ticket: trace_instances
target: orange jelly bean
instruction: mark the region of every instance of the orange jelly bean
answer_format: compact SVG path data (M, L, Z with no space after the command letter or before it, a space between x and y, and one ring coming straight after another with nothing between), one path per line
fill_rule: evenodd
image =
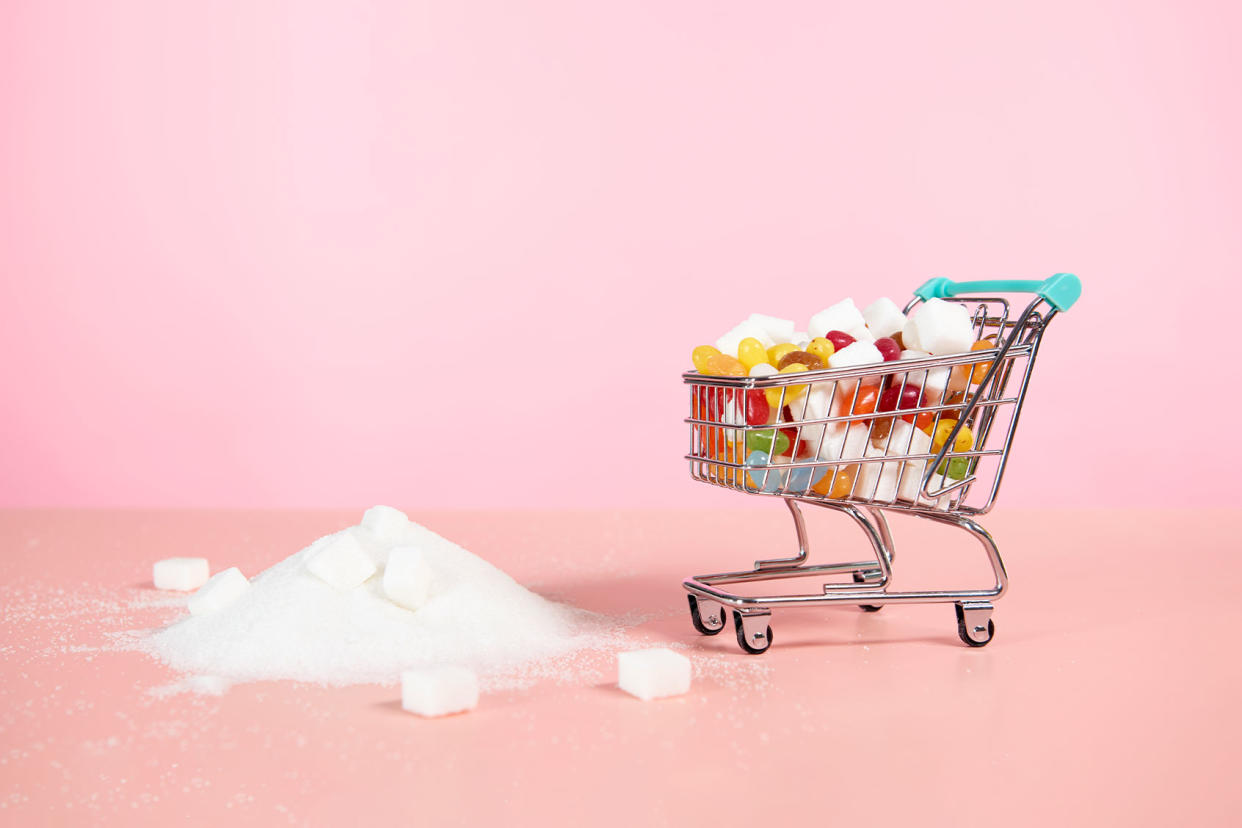
M982 382L992 363L990 361L984 362L974 363L969 383L978 384ZM970 349L973 351L996 348L995 343L990 337L976 342Z

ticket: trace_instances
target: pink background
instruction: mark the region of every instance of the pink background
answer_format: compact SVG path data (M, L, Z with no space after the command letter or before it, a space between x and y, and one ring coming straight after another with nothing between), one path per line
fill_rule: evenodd
M7 3L0 18L0 506L353 506L379 501L430 508L461 506L720 505L728 495L691 484L682 463L687 352L754 310L804 318L845 295L902 297L927 277L1082 275L1087 293L1049 335L1002 501L1026 506L1229 503L1240 431L1213 428L1189 412L1200 398L1228 404L1239 395L1221 361L1234 353L1242 184L1237 8L1206 3L853 4L657 3Z

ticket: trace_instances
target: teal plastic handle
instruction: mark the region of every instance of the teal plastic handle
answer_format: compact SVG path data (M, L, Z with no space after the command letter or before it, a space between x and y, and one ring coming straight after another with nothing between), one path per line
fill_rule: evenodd
M1008 279L967 281L957 282L941 277L933 278L914 291L915 295L924 300L932 298L949 298L964 294L1024 292L1037 294L1059 311L1069 310L1081 296L1081 281L1075 274L1059 273L1043 280L1018 280Z

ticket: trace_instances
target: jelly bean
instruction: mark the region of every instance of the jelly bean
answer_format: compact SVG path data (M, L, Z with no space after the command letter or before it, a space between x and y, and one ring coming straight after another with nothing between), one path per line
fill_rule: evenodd
M817 337L810 342L805 351L814 355L820 359L822 365L827 366L829 358L835 353L835 348L831 341L822 337Z
M718 353L708 356L704 363L704 367L700 372L708 375L723 376L745 376L747 372L743 364L737 358Z
M972 368L970 365L959 365L952 368L946 390L949 392L958 391L963 391L967 389L971 378Z
M704 374L708 373L707 368L707 360L711 357L721 355L720 351L714 347L709 345L702 345L692 349L692 361L695 369Z
M846 402L851 405L848 413L862 415L871 414L875 412L880 390L879 386L869 384L865 385L859 384L852 399ZM851 420L851 422L867 424L870 419L864 418Z
M932 440L932 452L937 453L945 444L950 434L957 425L957 419L942 419L936 425ZM959 453L969 451L973 448L973 434L969 426L963 426L959 432L954 442L952 451Z
M788 490L800 493L804 492L818 483L826 476L828 471L827 467L811 466L790 468L789 475Z
M763 363L768 363L767 350L757 338L748 337L741 340L738 346L738 358L745 368L747 373L756 365Z
M908 409L920 407L920 388L912 384L905 384L901 386L891 386L880 395L876 409L882 412L895 411L899 409ZM915 415L903 415L902 419L912 423L916 420Z
M961 480L965 478L969 472L969 462L967 458L963 457L954 457L943 460L937 468L937 473L944 475L954 480Z
M769 404L775 407L782 404L782 391L784 401L787 403L801 396L807 389L808 385L792 385L767 389L765 393ZM779 370L780 374L804 372L808 369L803 363L792 363Z
M974 363L970 381L973 384L978 384L982 382L992 362L984 362ZM971 348L972 351L996 348L995 342L990 338L986 338L974 343Z
M873 344L881 354L884 361L896 361L900 359L901 349L895 340L889 337L883 337L876 340Z
M859 469L858 463L836 468L827 474L812 486L812 490L822 495L836 499L842 499L848 497L852 491Z
M784 343L770 347L767 352L768 360L772 365L776 366L785 354L798 350L798 347L792 343Z
M824 336L834 347L835 351L839 351L856 341L855 337L841 331L834 330L827 332Z
M786 453L790 446L790 440L784 430L763 429L747 433L745 442L747 448L753 451L763 452L769 456L774 456Z
M902 350L906 349L903 341L902 332L898 331L893 333L890 337L898 346Z
M762 451L752 451L746 458L745 465L753 469L746 471L754 488L764 492L771 493L778 491L782 483L782 474L778 469L770 468L770 456Z
M750 389L745 392L746 408L745 416L747 425L762 425L767 424L771 415L771 408L763 391L758 389Z
M883 448L887 443L892 427L893 418L880 418L873 421L871 425L870 436L871 443L878 448Z
M777 364L777 368L782 370L792 364L799 363L805 366L809 370L821 370L825 367L825 363L817 356L806 351L791 351L782 356L780 360Z

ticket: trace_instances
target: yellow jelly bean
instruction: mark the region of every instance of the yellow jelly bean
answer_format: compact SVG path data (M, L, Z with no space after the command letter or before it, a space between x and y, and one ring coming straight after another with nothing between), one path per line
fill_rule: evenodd
M767 352L768 360L773 366L777 365L783 356L793 351L798 350L797 346L791 343L785 343L771 346Z
M769 364L767 351L758 339L751 337L742 339L738 346L738 357L748 373L756 364Z
M695 369L701 373L707 373L706 368L707 360L711 357L722 354L718 349L710 345L701 345L693 349L692 354L692 361Z
M719 376L745 376L747 372L743 364L733 357L720 353L708 357L704 362L704 367L699 371L704 374Z
M802 395L807 389L808 385L793 385L781 387L765 389L765 396L771 408L778 408L781 404L782 390L784 394L784 405L788 405ZM804 372L808 370L807 366L801 363L792 363L781 369L779 373L784 374L789 373Z
M942 419L937 423L932 442L932 452L937 453L945 444L950 434L957 424L957 420L949 419ZM963 452L970 451L973 447L973 434L969 426L963 426L954 441L953 452Z
M828 364L829 359L835 352L835 347L832 342L825 338L821 337L817 337L810 342L806 349L806 351L820 358L825 368Z

